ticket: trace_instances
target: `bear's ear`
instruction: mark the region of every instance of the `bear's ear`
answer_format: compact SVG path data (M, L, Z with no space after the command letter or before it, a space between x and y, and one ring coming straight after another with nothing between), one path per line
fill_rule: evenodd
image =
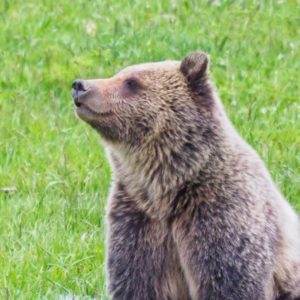
M180 70L185 77L186 77L188 81L190 86L194 89L197 89L197 87L201 86L206 80L208 76L208 70L209 60L208 55L202 52L195 52L190 54L182 60L180 67Z

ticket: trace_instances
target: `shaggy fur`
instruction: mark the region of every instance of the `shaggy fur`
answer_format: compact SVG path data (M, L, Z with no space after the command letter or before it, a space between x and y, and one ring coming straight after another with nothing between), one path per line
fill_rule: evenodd
M74 94L78 116L95 128L102 136L110 157L114 177L108 203L108 254L107 265L109 277L109 289L112 299L125 300L186 300L191 299L226 300L300 299L300 255L299 220L292 208L277 190L257 153L241 138L230 123L208 77L208 59L205 53L193 53L180 62L171 61L133 66L125 69L112 78L82 81L83 88L75 87Z

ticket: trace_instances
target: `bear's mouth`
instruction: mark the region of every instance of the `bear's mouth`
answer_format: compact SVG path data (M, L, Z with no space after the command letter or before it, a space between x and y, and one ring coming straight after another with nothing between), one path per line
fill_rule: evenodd
M82 103L79 102L75 102L76 109L77 113L84 112L92 115L96 117L96 116L103 117L112 115L112 111L98 112L95 111L86 105Z

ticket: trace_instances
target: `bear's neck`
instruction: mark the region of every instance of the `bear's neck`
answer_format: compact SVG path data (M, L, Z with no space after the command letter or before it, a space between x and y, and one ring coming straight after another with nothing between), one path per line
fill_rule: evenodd
M126 187L127 192L140 208L154 217L161 219L166 217L172 209L173 202L182 189L187 185L191 186L194 182L197 186L201 185L206 188L209 182L213 182L226 173L228 159L233 154L232 143L218 134L215 136L213 132L206 132L211 135L209 143L203 142L203 138L191 137L191 141L172 141L166 137L160 137L160 143L150 143L136 150L115 148L110 151L115 179L115 183L120 183ZM169 147L165 145L173 145L173 147Z

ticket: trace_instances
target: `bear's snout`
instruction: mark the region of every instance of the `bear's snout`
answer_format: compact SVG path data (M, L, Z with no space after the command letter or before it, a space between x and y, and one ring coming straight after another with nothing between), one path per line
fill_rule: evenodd
M79 79L76 79L72 84L72 95L74 102L77 107L79 107L81 104L80 98L81 98L86 95L89 89L87 82L83 80Z

